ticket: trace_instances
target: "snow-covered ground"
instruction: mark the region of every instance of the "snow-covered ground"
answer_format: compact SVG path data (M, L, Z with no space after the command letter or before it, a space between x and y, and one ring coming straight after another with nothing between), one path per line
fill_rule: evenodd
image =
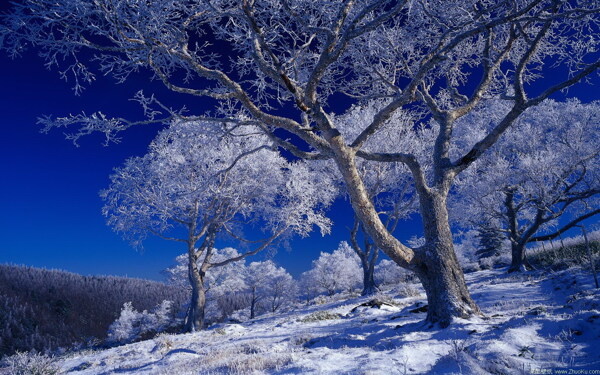
M263 374L450 374L525 374L592 373L600 374L600 292L592 289L592 278L585 271L571 269L557 273L505 274L505 270L487 270L466 275L473 296L485 314L485 318L455 321L449 328L441 329L423 324L425 295L402 298L392 290L379 295L380 300L391 302L380 307L359 306L373 298L360 297L310 306L288 313L260 318L241 324L222 324L194 334L163 335L151 340L100 351L81 352L58 358L56 364L67 374Z

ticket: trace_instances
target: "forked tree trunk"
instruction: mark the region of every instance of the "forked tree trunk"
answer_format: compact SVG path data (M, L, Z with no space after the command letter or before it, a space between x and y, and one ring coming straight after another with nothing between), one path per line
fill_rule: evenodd
M188 277L192 290L190 304L187 314L184 328L186 332L192 332L200 330L204 328L206 298L203 273L198 268L195 257L194 255L190 255L188 259Z
M418 253L418 264L415 271L425 290L428 301L428 308L427 321L431 323L437 323L442 327L447 327L455 317L466 318L482 313L470 295L464 278L464 274L456 256L453 245L453 239L448 222L448 215L445 196L434 192L427 194L420 194L420 202L424 228L425 244Z
M418 190L426 242L425 246L414 251L405 248L397 239L392 236L380 220L356 167L354 154L346 146L340 136L335 136L330 139L336 155L335 160L345 181L354 211L369 235L380 249L401 267L414 271L422 283L428 298L428 309L427 322L437 323L442 327L448 326L455 317L465 318L482 314L471 297L466 285L462 269L458 262L453 246L453 240L449 225L446 202L447 192L441 193L422 187Z

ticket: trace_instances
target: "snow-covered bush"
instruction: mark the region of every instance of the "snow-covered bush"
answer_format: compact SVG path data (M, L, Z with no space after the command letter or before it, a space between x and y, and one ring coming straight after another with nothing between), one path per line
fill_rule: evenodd
M480 268L484 270L486 270L493 269L495 263L493 258L491 257L485 257L487 258L482 258L479 262Z
M418 285L414 284L404 284L404 283L396 286L392 291L396 293L396 297L403 298L418 296L422 293L422 288L419 288Z
M480 269L491 269L503 267L509 265L511 261L510 254L505 252L499 255L480 259L478 263Z
M414 276L410 272L400 267L394 262L390 260L385 259L375 266L375 279L378 285L382 286L389 285L395 285L401 283L413 282Z
M109 328L108 333L107 342L118 345L130 343L143 338L146 336L162 332L178 323L177 319L174 318L172 308L172 302L165 300L149 312L145 310L141 312L136 311L131 302L126 302L123 306L119 318L113 322Z
M137 338L138 338L141 332L141 323L143 314L134 309L131 302L126 302L123 306L119 318L113 322L109 328L107 340L113 343L128 343L132 342Z
M347 242L343 241L336 250L331 253L321 252L320 256L317 260L313 261L313 266L311 270L303 274L302 286L307 289L302 292L307 295L308 290L329 295L345 291L351 291L362 284L362 270L359 259Z
M327 320L331 320L340 319L341 315L338 313L336 313L328 311L317 311L315 312L310 314L306 316L300 320L301 322L306 323Z
M14 375L53 375L59 373L59 368L53 362L52 358L46 355L33 352L19 352L9 357L5 358L2 362L4 369L8 371L7 374Z

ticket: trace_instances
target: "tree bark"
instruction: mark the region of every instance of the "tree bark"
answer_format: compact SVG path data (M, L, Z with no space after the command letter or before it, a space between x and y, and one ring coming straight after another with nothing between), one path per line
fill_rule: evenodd
M360 295L365 296L375 294L377 291L377 286L374 279L374 264L371 262L365 261L361 259L361 262L363 270L363 289Z
M368 234L363 231L365 237L364 242L364 248L361 248L358 243L357 236L360 224L355 216L355 222L351 232L350 240L351 244L351 247L360 259L363 272L363 289L360 295L365 296L375 294L378 289L374 279L374 270L378 257L379 249L367 239Z
M527 259L526 254L525 244L518 242L512 242L511 247L511 264L508 270L509 273L516 272L523 272L534 269L533 268Z
M200 272L196 263L196 257L194 253L194 248L191 253L188 251L189 256L188 269L188 275L191 287L192 287L191 298L186 319L185 328L184 326L186 332L194 332L203 329L205 321L205 314L206 296L204 282L204 276L203 272Z
M420 204L426 243L424 247L413 251L400 243L387 229L380 220L376 210L368 195L355 163L355 154L345 146L340 136L335 136L330 139L335 156L336 163L345 181L354 211L369 235L380 249L401 267L414 271L419 278L426 292L429 306L426 321L446 328L455 317L466 318L482 313L468 292L462 269L454 252L452 235L450 230L446 200L450 184L448 179L446 188L432 189L424 187L424 182L417 181Z
M462 269L455 254L452 235L448 221L448 213L446 203L446 194L431 191L427 193L423 192L419 195L424 229L425 244L417 254L417 266L415 271L425 290L428 301L428 312L426 320L431 323L438 323L442 328L448 326L454 317L463 318L468 318L474 315L480 315L481 311L471 297L467 287Z
M505 195L505 205L507 217L509 233L509 237L511 244L511 264L508 270L508 273L517 272L522 272L533 269L526 258L525 246L529 239L541 224L541 212L538 210L535 221L527 231L520 230L517 215L518 210L515 205L514 200L515 190L517 189L511 187L506 190Z
M256 291L256 287L253 287L252 290L251 302L250 311L250 319L254 319L255 318L256 308L257 298Z

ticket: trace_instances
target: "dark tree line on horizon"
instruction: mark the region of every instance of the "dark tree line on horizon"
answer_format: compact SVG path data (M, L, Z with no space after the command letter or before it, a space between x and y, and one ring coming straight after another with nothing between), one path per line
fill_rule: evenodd
M187 301L187 293L183 288L158 282L140 279L110 276L83 276L73 273L57 270L49 270L30 267L10 265L0 265L0 357L12 354L17 351L36 351L40 352L53 351L61 347L67 349L77 344L100 343L106 336L108 327L119 315L124 303L131 301L137 310L150 310L164 300L174 301L174 310L178 312Z

